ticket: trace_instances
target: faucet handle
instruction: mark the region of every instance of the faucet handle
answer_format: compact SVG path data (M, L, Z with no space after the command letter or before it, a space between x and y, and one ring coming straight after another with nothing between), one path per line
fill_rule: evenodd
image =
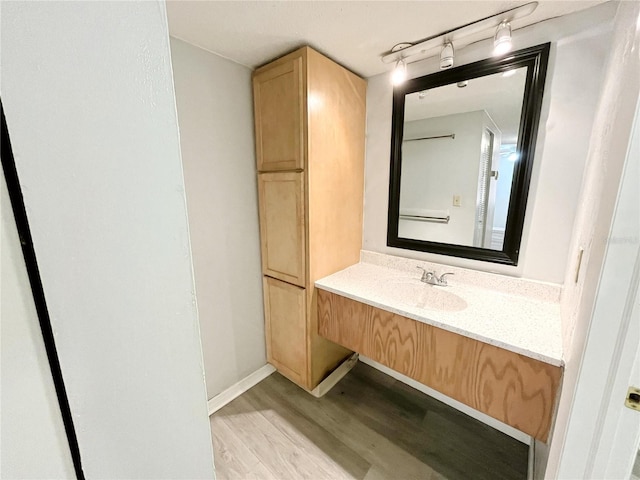
M420 280L424 282L427 278L427 271L419 265L417 265L416 268L420 268L418 269L422 270L422 278Z
M455 274L451 272L447 272L442 274L439 279L439 284L445 286L447 285L447 281L445 277L448 275L455 275Z
M421 279L422 282L427 282L429 278L433 276L433 272L428 271L424 268L420 266L416 266L417 269L421 269L423 272Z

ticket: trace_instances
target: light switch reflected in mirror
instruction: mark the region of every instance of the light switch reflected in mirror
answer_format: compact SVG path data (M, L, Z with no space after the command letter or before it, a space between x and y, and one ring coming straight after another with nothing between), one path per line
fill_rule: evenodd
M517 265L521 241L550 44L544 44L508 54L499 58L491 58L410 80L394 88L392 126L392 142L387 240L389 246L513 265Z

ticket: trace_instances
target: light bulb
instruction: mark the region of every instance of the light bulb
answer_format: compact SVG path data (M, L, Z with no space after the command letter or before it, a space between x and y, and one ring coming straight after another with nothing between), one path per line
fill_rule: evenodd
M393 85L399 85L403 83L406 79L407 75L407 69L405 61L401 57L397 62L392 74L392 81Z
M452 42L447 42L443 47L441 51L440 60L440 69L447 69L452 67L454 63L454 48Z
M506 53L511 50L512 46L511 33L511 27L509 22L505 20L501 22L496 31L494 38L494 46L493 55L498 56Z

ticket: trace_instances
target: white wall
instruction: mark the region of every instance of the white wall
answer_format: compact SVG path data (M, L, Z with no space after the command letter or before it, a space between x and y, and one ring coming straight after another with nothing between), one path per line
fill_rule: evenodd
M519 265L513 267L387 247L386 242L392 99L392 87L387 73L369 79L367 95L367 128L363 246L367 250L557 283L563 283L574 219L579 202L579 194L593 119L601 89L603 71L611 34L611 19L615 11L615 4L607 3L581 12L549 20L514 32L514 50L552 41L552 49L543 104L529 200L527 207ZM491 50L491 41L487 40L456 51L456 66L489 57ZM409 65L409 77L415 77L438 71L438 59L434 58Z
M404 127L404 139L410 139L431 136L455 134L455 138L433 139L407 142L403 142L400 208L418 208L445 211L449 212L450 219L449 224L400 219L398 233L400 238L411 238L465 245L473 245L474 240L476 205L484 119L486 112L476 111L407 122ZM461 196L461 206L453 206L453 195Z
M205 366L207 392L209 399L266 364L257 201L256 166L254 151L251 71L247 68L176 39L171 38L171 47L189 219Z
M74 469L45 349L18 235L3 174L0 168L0 199L1 215L0 238L0 368L2 419L0 430L0 478L10 479L43 478L75 478Z
M636 375L631 379L631 370L640 347L640 297L638 293L638 282L640 278L640 193L638 189L640 177L640 128L635 121L634 139L628 153L607 246L602 270L577 383L558 477L580 476L584 478L628 479L640 436L640 417L638 413L623 407L622 399L626 397L628 387L640 384L640 368L636 368ZM626 436L626 454L618 458L614 468L619 474L605 473L612 447ZM625 344L627 358L620 358ZM635 78L640 78L640 69L636 69ZM618 372L620 377L613 381Z
M636 2L620 2L614 25L614 35L610 50L610 57L605 66L607 74L594 123L575 231L570 246L571 255L567 267L562 299L565 366L562 392L550 447L546 478L582 477L593 454L591 442L601 437L592 435L603 425L598 425L591 410L603 400L602 396L592 393L604 391L609 394L615 370L603 371L612 358L589 357L583 361L587 340L596 346L592 351L608 352L616 342L622 307L619 295L625 296L631 284L629 269L633 264L637 245L637 205L620 217L630 223L620 223L626 230L611 230L613 214L618 195L620 182L632 132L633 121L640 94L640 58L638 54L640 35L637 26L640 16L640 5ZM574 280L577 267L577 253L580 247L585 248L577 284ZM615 260L610 265L614 270L603 270L605 255ZM606 320L602 320L602 304L594 311L596 299L604 303ZM592 324L592 316L600 314L599 323ZM623 408L621 397L619 408ZM638 185L636 176L634 188Z
M2 2L2 52L1 93L65 383L87 478L213 478L214 469L192 269L165 8L164 2Z

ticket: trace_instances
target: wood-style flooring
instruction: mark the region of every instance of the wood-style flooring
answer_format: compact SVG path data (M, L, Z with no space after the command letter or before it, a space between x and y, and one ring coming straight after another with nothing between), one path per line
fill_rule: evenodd
M360 479L371 480L394 479L483 479L492 480L527 479L528 446L362 363L358 365L326 395L319 399L313 397L276 372L211 416L217 480L246 479Z
M634 463L630 480L640 480L640 448L637 454L636 458Z

